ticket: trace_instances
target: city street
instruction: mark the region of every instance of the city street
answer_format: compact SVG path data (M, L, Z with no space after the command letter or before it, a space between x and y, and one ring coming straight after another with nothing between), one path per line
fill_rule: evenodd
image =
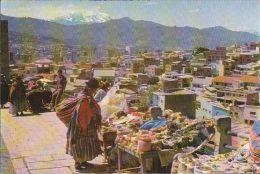
M55 174L59 173L66 174L76 173L105 172L106 168L106 164L102 163L102 155L90 162L96 166L90 169L86 169L80 172L75 171L74 162L71 156L65 154L66 138L66 128L63 124L56 116L54 112L43 113L38 115L29 115L29 113L25 116L12 116L8 113L8 109L1 109L1 136L6 146L1 144L1 162L3 166L1 169L0 173L14 173L13 169L16 174Z

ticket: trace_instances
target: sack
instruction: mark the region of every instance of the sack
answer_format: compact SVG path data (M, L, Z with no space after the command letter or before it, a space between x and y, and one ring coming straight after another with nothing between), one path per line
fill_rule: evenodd
M81 99L80 97L70 97L72 98L65 99L59 104L58 105L56 108L56 114L59 119L66 125L64 126L68 126L69 123L73 113L75 110L77 105Z
M8 103L9 107L9 112L8 110L9 114L14 115L16 114L15 107L11 102Z

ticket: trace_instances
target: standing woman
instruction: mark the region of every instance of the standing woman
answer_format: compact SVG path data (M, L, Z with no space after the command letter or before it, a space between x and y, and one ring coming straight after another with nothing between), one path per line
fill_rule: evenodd
M76 110L73 114L71 121L68 128L67 136L67 140L66 153L72 155L75 161L75 168L80 171L84 167L86 168L91 166L91 164L87 162L93 159L98 156L101 152L101 145L99 141L97 132L101 127L101 111L99 106L95 100L94 100L93 96L95 92L99 86L99 81L93 78L88 81L86 87L84 91L84 96L79 103Z
M18 76L13 83L10 90L10 100L13 105L14 105L14 109L16 113L16 116L18 116L20 111L22 116L24 115L23 111L25 110L26 106L26 87L24 85L22 80L20 76Z
M4 106L8 101L9 88L6 78L3 74L1 74L0 85L0 90L1 88L0 93L1 91L0 95L1 103L1 108L4 108Z
M52 103L52 108L54 108L55 110L55 108L59 103L64 92L66 87L67 81L64 75L63 74L61 69L59 69L57 73L57 75L55 81L57 82L55 90L53 91L51 103Z

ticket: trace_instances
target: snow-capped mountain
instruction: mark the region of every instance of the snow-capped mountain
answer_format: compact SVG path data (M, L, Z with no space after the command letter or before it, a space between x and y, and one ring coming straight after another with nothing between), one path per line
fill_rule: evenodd
M104 13L92 14L73 13L70 13L70 14L53 19L52 22L56 22L65 25L72 25L83 24L100 23L105 22L112 19L110 16Z

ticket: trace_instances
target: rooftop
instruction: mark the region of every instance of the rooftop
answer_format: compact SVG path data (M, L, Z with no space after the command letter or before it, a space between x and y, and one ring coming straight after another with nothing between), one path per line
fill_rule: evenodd
M183 95L192 94L196 94L194 92L189 90L183 89L182 90L178 90L173 92L165 92L159 91L154 93L154 94L159 95L164 95L162 96L171 95Z
M254 76L244 75L242 76L218 76L213 79L214 82L225 83L233 83L237 82L238 84L238 82L245 83L260 83L260 77Z

